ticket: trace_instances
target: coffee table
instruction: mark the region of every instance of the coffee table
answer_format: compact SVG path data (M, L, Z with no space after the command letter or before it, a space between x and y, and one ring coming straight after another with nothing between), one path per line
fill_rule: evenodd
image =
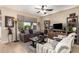
M31 47L32 45L35 49L36 47L36 43L41 43L42 44L47 42L43 39L45 39L44 36L35 36L37 37L33 37L29 39L32 41Z
M29 39L33 42L32 43L31 45L35 48L36 46L35 42L36 43L38 39L38 37L33 37Z

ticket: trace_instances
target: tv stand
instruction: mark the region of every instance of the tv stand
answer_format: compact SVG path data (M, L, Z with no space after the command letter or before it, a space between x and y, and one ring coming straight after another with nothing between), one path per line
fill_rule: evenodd
M58 32L65 32L65 30L59 29L52 29L53 31Z
M66 35L66 31L65 30L55 29L51 29L53 30L48 30L48 37L52 39L53 37L57 37L59 35Z

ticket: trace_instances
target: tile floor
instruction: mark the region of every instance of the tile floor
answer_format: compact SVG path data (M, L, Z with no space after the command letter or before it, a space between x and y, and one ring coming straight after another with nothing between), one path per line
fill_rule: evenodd
M10 43L0 44L0 53L35 53L35 47L34 49L31 45L30 46L31 42L24 43L20 42L15 42L17 43L12 42ZM74 45L73 50L72 48L72 53L79 53L79 45Z
M0 44L0 53L34 53L35 51L35 47L34 49L31 45L30 46L31 42L24 43L20 42L15 42L17 43L12 42L10 43Z

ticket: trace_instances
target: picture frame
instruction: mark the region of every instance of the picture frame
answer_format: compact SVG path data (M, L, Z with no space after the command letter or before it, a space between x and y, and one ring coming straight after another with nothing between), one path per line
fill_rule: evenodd
M5 27L14 27L14 17L9 16L5 16Z
M45 28L49 28L50 24L50 20L45 20L44 22Z

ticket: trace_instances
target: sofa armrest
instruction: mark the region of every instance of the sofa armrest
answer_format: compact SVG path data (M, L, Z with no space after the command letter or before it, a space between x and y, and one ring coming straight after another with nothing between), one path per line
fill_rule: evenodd
M36 46L36 53L42 53L42 51L43 45L39 43L37 43Z
M59 50L54 50L58 53L69 53L71 50L71 48L65 45L62 46L57 49Z
M64 53L69 53L71 50L71 48L66 46L62 46L62 47L59 52ZM63 50L62 51L62 49L63 49Z

